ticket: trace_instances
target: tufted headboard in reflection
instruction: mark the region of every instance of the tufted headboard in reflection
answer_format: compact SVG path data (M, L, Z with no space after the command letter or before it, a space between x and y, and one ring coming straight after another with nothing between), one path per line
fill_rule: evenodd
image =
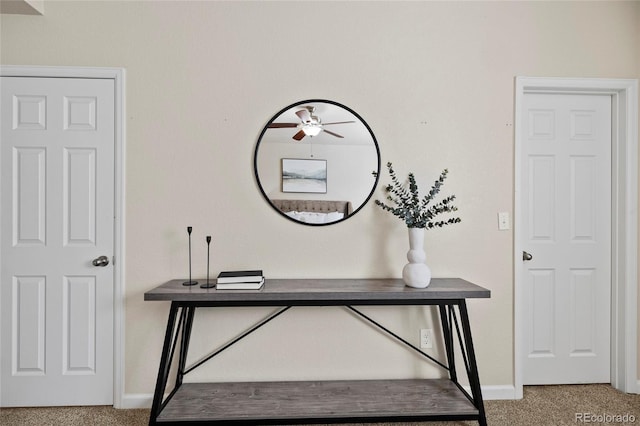
M271 203L280 210L285 213L294 211L299 212L304 212L325 213L336 212L343 213L345 218L352 213L352 204L348 201L307 200L293 200L271 199Z

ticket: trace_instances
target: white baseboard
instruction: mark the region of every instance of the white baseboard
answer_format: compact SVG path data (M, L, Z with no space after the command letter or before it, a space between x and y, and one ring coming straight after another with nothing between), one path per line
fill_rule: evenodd
M121 406L114 408L123 409L150 409L152 404L153 398L153 394L124 394L121 400Z
M490 385L490 386L481 386L483 400L511 400L515 399L515 387L512 385ZM124 394L121 400L122 404L118 409L148 409L152 406L153 394ZM467 385L463 387L469 392L471 391Z
M489 385L485 386L481 386L481 389L483 400L515 400L516 398L515 386L511 385ZM470 387L465 385L463 387L466 391L470 393Z
M515 385L494 385L492 386L481 386L484 401L485 400L513 400L517 399L516 394Z

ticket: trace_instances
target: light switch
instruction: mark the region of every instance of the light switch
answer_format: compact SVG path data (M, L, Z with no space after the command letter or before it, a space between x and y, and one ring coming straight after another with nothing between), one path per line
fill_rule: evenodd
M507 212L499 212L498 215L498 220L499 230L509 230L510 228L510 224L509 213Z

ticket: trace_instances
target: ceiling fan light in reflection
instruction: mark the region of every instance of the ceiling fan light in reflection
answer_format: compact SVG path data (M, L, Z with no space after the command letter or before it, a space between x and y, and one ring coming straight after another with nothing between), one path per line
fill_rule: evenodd
M302 126L302 130L305 134L306 135L311 137L316 136L322 131L322 129L320 125L316 124L303 124Z

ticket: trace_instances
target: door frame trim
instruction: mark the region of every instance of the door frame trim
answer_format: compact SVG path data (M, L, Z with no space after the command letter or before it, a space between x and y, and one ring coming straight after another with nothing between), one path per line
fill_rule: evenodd
M627 393L638 393L637 361L638 347L638 272L637 268L638 250L638 80L629 79L557 78L525 77L515 77L515 91L514 206L514 376L516 399L523 398L523 360L525 344L523 335L525 296L523 290L523 276L524 270L521 253L524 248L524 237L518 224L522 221L521 200L522 168L521 159L523 140L519 133L519 126L523 113L523 97L528 93L565 94L602 94L612 96L612 248L611 271L612 275L611 322L611 383L613 387Z
M113 308L114 320L114 348L113 395L114 407L118 408L122 407L124 391L125 329L125 314L124 305L125 283L125 175L126 168L125 159L126 136L125 91L125 68L75 67L37 66L24 66L2 65L0 69L0 76L7 77L73 78L108 79L114 80L115 86L114 100L115 110L115 147L114 182L115 186L114 199L114 256L113 261L114 277L114 304Z

